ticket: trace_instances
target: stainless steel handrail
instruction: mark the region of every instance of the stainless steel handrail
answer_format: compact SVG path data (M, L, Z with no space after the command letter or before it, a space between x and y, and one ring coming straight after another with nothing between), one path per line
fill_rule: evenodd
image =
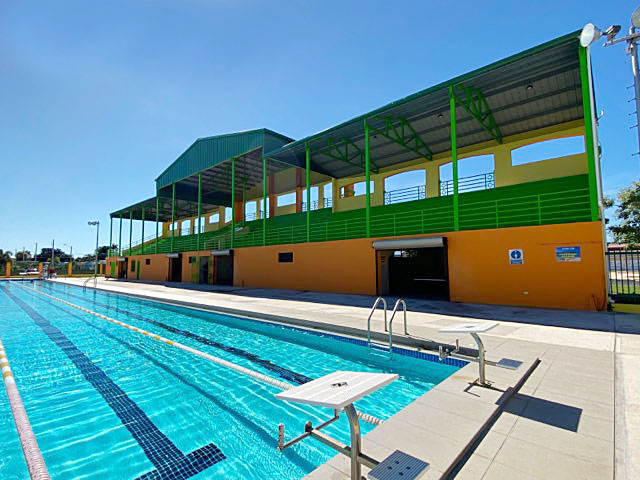
M407 328L407 309L406 302L402 299L398 299L395 304L392 313L391 317L389 321L389 330L391 330L391 324L397 311L400 304L402 304L403 308L404 322L404 334L409 336ZM385 324L385 326L385 332L387 329Z
M383 303L384 311L384 321L385 329L386 331L387 319L387 312L388 306L386 300L382 297L378 297L374 303L369 315L367 322L367 342L370 349L371 347L371 319L381 301Z
M86 286L88 282L92 279L94 280L94 288L97 288L97 276L94 274L93 276L89 277L84 281L83 286L83 291L86 291Z
M393 355L393 340L392 323L396 313L400 304L402 304L403 308L404 316L404 331L405 335L408 335L407 326L407 310L405 301L402 299L398 299L395 304L391 317L389 321L388 332L389 332L388 339L389 358L391 359Z

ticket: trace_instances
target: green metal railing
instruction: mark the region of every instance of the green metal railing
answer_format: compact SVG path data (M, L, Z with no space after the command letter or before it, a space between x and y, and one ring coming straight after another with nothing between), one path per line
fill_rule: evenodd
M503 191L494 189L461 194L459 206L459 230L474 230L591 221L589 189L585 182L572 182L573 186L584 185L584 187L558 190L549 187L543 193L518 194L519 190L506 186ZM321 209L313 212L308 237L303 213L294 214L270 219L249 221L235 226L234 248L296 243L354 239L367 237L365 213L364 209L335 213ZM453 196L447 196L412 201L392 205L372 207L370 225L372 237L400 236L454 231ZM172 249L170 237L159 238L156 246L155 239L123 251L123 255L162 253L223 249L231 248L231 225L219 230L200 234L200 247L198 248L198 234L174 237ZM263 235L264 224L267 232Z

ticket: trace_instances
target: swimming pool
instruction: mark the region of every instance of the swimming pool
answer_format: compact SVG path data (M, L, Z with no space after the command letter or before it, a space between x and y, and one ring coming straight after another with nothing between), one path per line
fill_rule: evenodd
M274 398L278 390L183 351L171 347L56 302L37 292L44 292L294 385L339 370L397 372L401 379L356 403L360 410L385 420L460 368L464 362L450 359L444 364L434 356L399 350L392 360L372 353L360 340L259 321L159 303L120 295L47 282L0 282L0 333L27 411L52 479L104 478L123 479L250 478L299 479L332 457L336 452L309 438L282 452L277 450L277 424L285 423L289 437L301 433L307 419L317 424L333 415L328 410L285 403ZM3 454L0 458L0 479L21 479L26 477L26 468L4 390L0 397L0 430L3 440ZM326 428L326 433L349 443L346 417ZM373 426L361 422L364 434Z

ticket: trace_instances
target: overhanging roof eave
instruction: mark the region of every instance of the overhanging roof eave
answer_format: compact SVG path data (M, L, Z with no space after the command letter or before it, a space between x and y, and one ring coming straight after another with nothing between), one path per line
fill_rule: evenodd
M403 98L390 103L319 132L265 153L266 157L285 162L287 157L291 158L287 162L292 163L291 156L299 161L299 157L303 152L306 143L313 143L334 133L351 128L355 125L362 124L366 120L441 90L445 90L450 86L467 80L474 79L524 58L564 44L577 43L580 31L575 31L562 36L477 69L458 76Z

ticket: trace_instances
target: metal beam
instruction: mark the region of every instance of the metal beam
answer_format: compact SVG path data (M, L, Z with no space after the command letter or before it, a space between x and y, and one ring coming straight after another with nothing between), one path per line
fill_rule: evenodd
M268 170L267 159L263 153L262 157L263 193L263 197L262 201L263 205L262 212L262 241L263 245L266 245L266 230L267 208L268 186L268 181L267 174Z
M159 198L156 194L156 216L155 220L156 226L155 250L156 255L158 252L158 230L159 210Z
M349 164L362 170L365 170L365 161L363 151L350 139L342 139L337 142L331 137L327 139L327 145L315 151L314 153L325 155L336 160ZM378 167L374 162L373 164L374 168L372 170L376 173L378 173Z
M453 197L453 212L454 230L459 231L459 209L458 186L457 140L456 117L456 98L454 92L454 86L449 86L450 110L451 140L451 154L453 170L453 184L454 188Z
M198 213L197 211L198 219L197 245L197 250L200 251L201 228L202 204L202 175L200 172L198 175L198 207L197 205Z
M502 144L502 135L484 95L479 89L466 86L462 84L458 84L449 87L450 95L453 95L457 104L464 108L469 114L477 120L480 124L498 143Z
M142 216L141 235L141 253L144 254L144 236L145 216L145 209L146 208L142 207L141 218Z
M110 234L109 239L108 256L111 257L112 236L113 224L113 218L110 214ZM37 246L34 257L35 260L35 255L37 255Z
M384 126L382 129L375 127L369 123L370 131L376 135L380 135L413 152L429 161L433 160L433 153L431 150L417 133L413 127L405 118L398 117L387 116L383 118L384 122Z
M594 123L591 96L591 91L588 52L586 47L579 47L580 69L582 88L582 95L583 111L585 127L585 146L587 155L588 177L590 204L591 220L595 222L600 219L596 170L596 150L594 142Z
M121 256L122 252L122 213L120 213L119 218L119 239L118 248L119 256Z
M172 254L174 250L175 229L176 225L175 224L175 199L176 185L174 182L172 185L172 193L171 216L171 239L170 248Z
M371 215L370 176L370 150L369 125L366 119L364 122L364 148L365 170L365 193L366 197L365 212L366 236L367 238L371 237L371 228L370 221Z
M307 141L305 145L305 151L306 163L305 167L306 189L306 202L307 206L306 213L306 241L310 243L310 229L311 207L311 179L311 173L310 169L311 157L310 147Z
M236 158L232 158L231 162L231 177L232 181L231 196L232 209L231 228L231 242L230 244L231 248L234 248L235 238L235 188L236 164Z

